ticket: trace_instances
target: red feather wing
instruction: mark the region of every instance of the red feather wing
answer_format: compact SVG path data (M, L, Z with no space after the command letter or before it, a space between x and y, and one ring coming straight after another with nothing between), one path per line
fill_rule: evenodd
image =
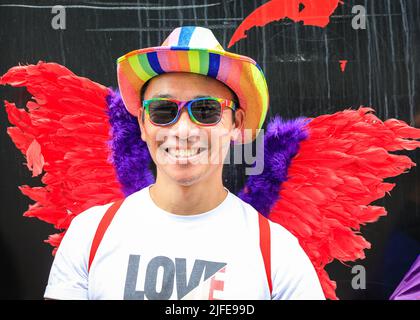
M394 184L385 182L384 179L402 174L415 165L408 156L392 154L388 151L411 150L420 147L420 130L409 126L402 121L391 119L383 122L372 113L373 109L363 107L358 110L347 110L330 115L325 115L312 119L307 125L309 135L308 139L302 142L298 153L293 159L288 170L288 180L284 182L279 193L279 199L272 208L269 217L272 221L279 223L293 233L299 240L301 245L311 260L317 272L327 298L336 299L335 290L335 282L331 281L324 267L335 259L342 261L352 261L365 258L364 249L370 248L370 243L359 234L360 226L375 221L381 216L387 215L384 207L368 205L372 202L383 197L394 188Z
M13 142L26 158L28 169L32 171L33 177L44 173L41 180L45 186L31 187L24 185L19 187L22 193L36 202L23 214L28 217L35 217L54 225L58 230L66 230L75 216L92 206L105 204L123 197L113 166L108 160L110 153L108 145L110 125L108 121L106 97L109 93L109 89L86 78L80 77L59 64L40 62L36 65L17 66L10 69L0 80L0 84L26 88L35 100L26 103L26 109L16 107L14 103L5 102L8 118L13 127L9 127L7 131ZM47 241L57 248L64 234L51 235Z

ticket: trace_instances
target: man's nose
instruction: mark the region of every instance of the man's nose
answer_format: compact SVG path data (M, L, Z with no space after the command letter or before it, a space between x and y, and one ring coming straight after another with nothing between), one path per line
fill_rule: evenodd
M195 124L192 121L189 116L188 111L186 108L182 109L182 110L177 122L171 128L174 134L180 139L188 139L194 136L198 136L199 130Z

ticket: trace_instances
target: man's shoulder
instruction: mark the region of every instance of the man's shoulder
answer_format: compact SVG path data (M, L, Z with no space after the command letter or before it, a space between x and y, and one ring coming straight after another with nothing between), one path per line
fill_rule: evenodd
M96 205L89 208L79 214L75 217L73 219L70 225L70 229L79 229L86 230L91 229L97 227L100 221L109 207L113 204L113 202L102 205Z
M90 207L73 218L68 229L67 229L58 249L56 257L65 257L70 256L76 260L83 257L86 259L91 243L100 221L108 208L113 204L109 203L104 205L98 205Z
M258 213L258 211L251 205L243 200L237 195L234 193L230 192L231 198L235 201L234 206L237 208L241 208L248 214L257 217Z
M116 202L114 201L108 203L100 205L95 205L90 207L79 214L75 217L73 219L70 226L73 229L83 230L87 232L97 231L96 230L101 220L105 214L108 209ZM124 198L124 200L120 208L118 209L119 215L126 213L131 210L135 206L137 202L142 202L145 194L145 189L141 189L137 191Z
M295 236L287 229L280 224L276 222L269 220L271 231L271 235L274 242L287 243L295 245L299 245L299 243L297 237Z
M298 242L297 238L288 230L280 224L272 221L268 218L271 231L270 233L272 238L272 242L274 241L284 243L286 242L289 243L297 244ZM246 210L247 215L253 216L254 219L257 219L260 213L252 206L235 195L233 194L237 200L241 203L242 207Z

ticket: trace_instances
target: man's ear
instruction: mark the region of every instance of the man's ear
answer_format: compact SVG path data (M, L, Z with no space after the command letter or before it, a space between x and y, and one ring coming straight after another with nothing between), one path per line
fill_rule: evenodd
M231 139L233 141L237 141L241 136L241 132L244 125L245 115L244 110L239 108L235 111L235 120L233 132Z
M146 142L145 131L144 121L143 114L144 111L143 108L139 108L138 111L137 119L139 124L140 129L141 139Z

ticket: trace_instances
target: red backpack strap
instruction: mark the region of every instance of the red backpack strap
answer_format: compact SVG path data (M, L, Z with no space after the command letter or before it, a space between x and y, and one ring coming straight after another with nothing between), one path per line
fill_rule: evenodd
M88 267L88 273L89 271L92 263L96 254L98 248L101 242L106 231L113 219L116 213L120 207L124 200L125 199L121 199L117 201L116 201L109 207L104 215L101 220L96 231L92 244L90 252Z
M265 267L266 275L270 292L270 296L273 290L272 286L271 271L271 242L270 227L268 219L263 216L260 212L258 215L259 219L260 241L260 247Z

